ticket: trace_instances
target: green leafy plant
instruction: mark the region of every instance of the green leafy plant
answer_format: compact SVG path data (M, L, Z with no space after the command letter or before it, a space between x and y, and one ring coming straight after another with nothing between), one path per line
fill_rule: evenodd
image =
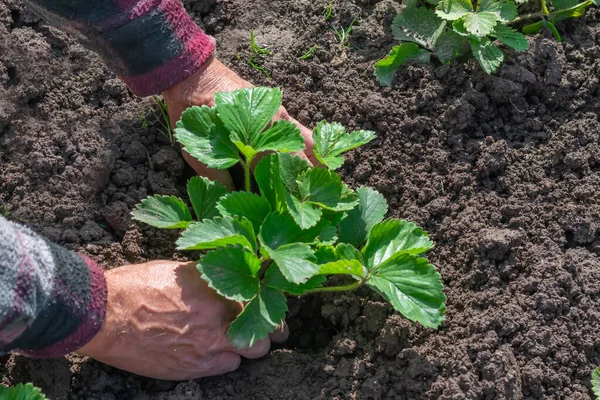
M311 47L306 53L299 57L302 59L309 59L313 55L316 50L318 46L316 45L315 45Z
M226 169L238 164L243 165L245 190L228 193L222 184L196 176L188 182L188 195L196 218L184 200L171 196L153 196L142 201L133 212L133 218L159 228L184 229L177 241L178 250L199 250L204 252L196 265L203 279L222 296L232 300L246 302L245 308L228 329L230 341L238 347L251 346L281 324L287 311L286 294L301 295L319 292L343 291L368 286L377 292L404 316L427 327L436 328L444 321L445 299L440 275L423 255L434 246L427 234L413 223L395 219L384 219L388 207L383 195L365 186L352 191L335 171L344 163L343 153L373 140L375 133L363 130L348 132L338 123L319 122L313 131L314 153L322 165L314 168L307 161L292 153L304 150L304 140L297 126L285 120L272 122L281 104L281 90L262 87L215 94L215 107L191 107L184 112L175 130L175 136L187 152L211 168ZM257 193L252 192L252 175L257 185ZM254 176L250 169L255 163Z
M165 101L165 100L157 96L153 96L153 100L157 106L159 110L160 115L155 117L160 125L158 129L160 134L168 140L170 144L174 144L173 132L171 128L170 118L168 112L168 106Z
M600 399L600 367L597 367L593 372L591 376L591 378L592 390L596 398L596 399Z
M260 60L261 56L271 56L273 53L266 48L261 47L256 44L254 31L252 29L250 32L250 40L252 55L247 61L250 66L254 69L264 74L268 78L272 78L266 69L262 64Z
M329 4L328 5L323 7L322 15L324 16L325 21L328 21L333 15L333 0L330 0Z
M528 42L524 34L538 33L545 27L552 31L557 40L562 40L554 24L564 19L578 17L584 14L586 8L600 0L554 0L549 8L545 0L541 0L541 12L518 16L518 5L528 0L431 0L421 5L411 2L396 16L392 24L394 38L400 41L399 45L393 47L389 54L375 64L375 76L382 85L390 85L397 70L403 65L429 63L432 57L443 63L448 63L454 59L472 55L486 73L490 74L496 71L503 61L504 55L498 44L509 47L517 51L525 51L528 47ZM538 18L539 21L523 26L520 32L512 27Z
M350 34L351 36L353 26L355 22L355 19L353 19L348 27L345 28L341 26L338 28L334 27L332 28L337 39L341 47L346 47L350 46L349 39L350 41Z
M23 384L22 383L15 386L10 387L6 387L0 386L0 400L48 400L41 392L38 388L33 386L31 383Z
M170 144L173 144L174 142L173 134L170 123L170 118L168 112L168 106L165 101L161 97L157 96L153 96L153 101L158 107L159 113L153 112L152 114L153 116L159 124L158 130L160 134L168 140ZM150 122L148 120L145 116L139 116L139 120L141 124L142 128L146 129L150 126Z

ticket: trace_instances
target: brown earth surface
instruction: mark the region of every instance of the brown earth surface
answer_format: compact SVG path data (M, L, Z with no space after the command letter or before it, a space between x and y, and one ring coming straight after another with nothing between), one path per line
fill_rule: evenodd
M589 376L600 360L600 124L600 12L592 8L582 19L561 24L562 45L546 34L531 38L529 52L507 55L506 63L495 76L486 76L475 63L405 67L391 88L380 87L372 76L372 64L391 48L390 22L400 4L387 0L335 0L333 18L325 22L321 12L326 0L239 0L185 1L186 7L203 28L218 39L220 59L255 84L283 87L287 110L308 127L323 119L378 132L378 140L350 154L342 173L349 185L371 185L384 194L390 205L389 216L413 220L430 232L437 246L430 255L442 274L448 298L447 322L437 331L424 329L402 318L369 290L290 300L291 340L259 361L245 361L238 371L228 375L178 384L141 378L80 357L43 361L14 357L0 359L0 377L4 384L33 380L53 399L421 399L590 399ZM0 0L0 214L27 224L58 243L88 254L108 268L149 259L183 257L175 253L172 235L130 223L129 211L140 199L154 193L182 195L190 170L159 132L151 99L135 99L95 54L84 49L73 38L43 23L17 0ZM275 53L259 60L272 78L248 66L250 29L255 31L258 43ZM348 48L339 47L331 27L348 26L354 17L356 21ZM314 45L318 46L312 59L298 59Z

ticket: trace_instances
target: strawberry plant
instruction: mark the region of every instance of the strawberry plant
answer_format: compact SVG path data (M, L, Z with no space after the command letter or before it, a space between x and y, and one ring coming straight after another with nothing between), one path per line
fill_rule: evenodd
M22 383L15 386L9 387L0 386L0 399L3 400L47 400L47 399L38 388L33 386L31 383L23 384Z
M191 107L184 112L175 129L175 136L187 152L211 168L225 169L239 163L243 166L245 190L228 193L224 186L202 177L193 177L187 184L189 199L196 219L186 203L177 197L156 195L143 200L133 212L133 218L158 228L184 229L176 243L179 250L201 250L197 268L204 280L221 295L229 299L246 303L245 308L228 329L229 339L238 347L250 346L274 330L284 320L287 311L286 294L301 295L319 292L344 291L366 286L376 291L404 316L427 327L436 328L444 321L445 299L440 275L423 255L434 246L425 232L413 223L395 219L384 219L388 207L383 195L365 186L352 191L335 171L344 163L343 153L371 141L375 136L373 132L363 130L348 132L338 123L319 122L313 131L314 153L322 165L314 168L304 159L292 153L304 150L304 141L297 126L287 121L271 121L281 105L282 93L279 89L251 88L228 93L216 93L214 107ZM252 175L258 191L252 192Z
M554 24L564 19L578 17L584 14L586 8L593 4L598 5L600 0L554 0L548 5L546 0L541 0L541 11L519 16L518 5L528 0L429 0L419 6L416 1L410 2L395 18L392 24L394 38L400 41L399 45L393 47L389 54L375 64L375 76L382 85L390 85L398 68L409 63L429 63L432 57L443 63L448 63L454 59L471 55L477 60L484 71L489 74L494 73L504 60L504 55L498 44L503 45L522 52L528 48L528 42L524 34L538 33L544 28L549 28L557 40L562 40ZM528 21L537 21L522 26L521 32L511 27Z

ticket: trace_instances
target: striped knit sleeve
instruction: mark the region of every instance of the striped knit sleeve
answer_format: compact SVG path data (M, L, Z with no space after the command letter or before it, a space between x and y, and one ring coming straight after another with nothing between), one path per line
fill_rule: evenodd
M28 228L10 222L0 216L0 354L15 351L31 357L46 358L61 356L80 348L92 339L101 328L106 313L107 288L102 268L90 259L71 252L48 241Z
M48 22L75 35L83 44L99 53L107 64L116 72L136 95L145 96L159 93L171 87L197 71L213 52L215 45L214 39L203 33L186 12L179 0L25 0L28 5L42 16Z

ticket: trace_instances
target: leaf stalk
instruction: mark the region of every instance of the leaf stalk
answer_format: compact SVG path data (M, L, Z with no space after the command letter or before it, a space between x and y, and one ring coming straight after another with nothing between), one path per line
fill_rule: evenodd
M246 162L244 166L245 187L246 192L251 192L251 166L254 156L251 156L246 159Z
M339 286L324 287L312 289L306 291L306 294L322 292L327 292L348 291L355 290L362 286L366 281L358 281L351 284Z

